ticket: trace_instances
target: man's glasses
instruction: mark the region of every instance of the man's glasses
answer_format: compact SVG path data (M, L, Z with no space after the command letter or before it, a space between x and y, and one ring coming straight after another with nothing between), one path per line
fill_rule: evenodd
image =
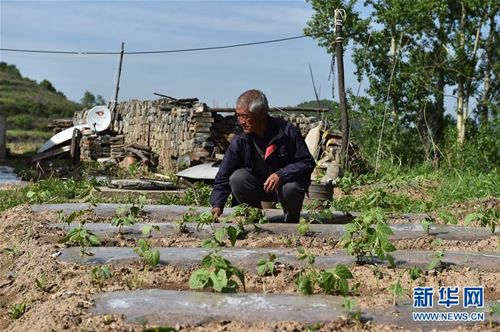
M238 120L245 120L245 121L250 119L252 115L253 114L236 114Z

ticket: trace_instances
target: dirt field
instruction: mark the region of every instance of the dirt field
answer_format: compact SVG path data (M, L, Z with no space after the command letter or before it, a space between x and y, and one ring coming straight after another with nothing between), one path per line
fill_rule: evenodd
M92 295L100 291L89 275L90 266L63 262L56 258L55 254L67 246L56 242L67 233L61 229L48 228L49 224L58 222L56 214L51 212L35 214L29 206L25 205L13 208L3 213L0 225L0 273L0 330L13 331L141 331L144 326L123 324L124 317L114 316L94 316L87 311L93 306ZM393 305L389 299L393 296L387 289L396 281L396 274L400 275L400 283L405 290L410 288L410 280L403 268L392 269L382 266L361 265L350 268L354 278L349 285L360 284L354 297L358 300L358 309L380 307L388 308ZM456 286L483 285L485 289L485 301L498 301L500 297L500 272L484 271L480 269L441 267L424 273L414 284L438 287L443 285ZM236 246L256 248L288 248L303 247L318 256L331 255L341 248L336 240L311 236L296 237L275 235L263 237L250 234L244 240L238 240ZM245 272L247 292L261 293L264 289L269 293L299 293L294 281L299 268L280 263L278 256L275 276L259 276L253 272ZM189 290L189 278L194 269L183 269L170 266L158 266L149 269L141 289ZM241 322L222 321L199 326L178 326L174 328L187 331L308 331L308 325L298 322L262 323L252 325ZM130 280L142 271L141 263L137 261L131 265L116 266L110 265L111 278L103 282L102 292L130 290ZM448 251L464 250L494 253L499 245L497 236L493 235L477 242L446 241L438 248ZM176 234L152 239L152 247L200 247L200 238L187 234ZM396 330L395 326L374 326L370 322L358 325L353 322L347 324L342 320L320 325L317 331L354 331L360 329L382 331ZM397 249L426 250L436 250L436 245L430 243L430 238L409 239L392 242ZM114 247L137 247L137 239L117 234L101 240L101 246ZM460 214L473 212L478 203L500 207L500 200L465 203L455 207ZM20 319L10 320L11 305L26 303L27 311ZM454 330L479 331L487 328L486 320L483 325ZM43 290L37 286L35 279L42 280L42 275L46 276L46 284ZM111 218L93 217L96 222L111 222ZM142 221L154 222L144 217ZM403 298L408 298L412 295L407 293Z

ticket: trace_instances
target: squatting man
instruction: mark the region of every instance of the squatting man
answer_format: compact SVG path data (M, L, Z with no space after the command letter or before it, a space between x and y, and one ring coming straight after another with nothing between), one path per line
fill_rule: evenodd
M236 116L241 126L234 135L225 154L216 176L210 200L212 207L212 214L219 217L231 192L239 204L245 203L253 207L262 208L261 201L268 202L279 201L283 208L285 216L285 222L298 222L305 194L309 189L311 174L315 166L315 162L307 147L299 129L288 121L270 116L268 102L264 93L258 90L250 90L243 93L238 99L236 105Z

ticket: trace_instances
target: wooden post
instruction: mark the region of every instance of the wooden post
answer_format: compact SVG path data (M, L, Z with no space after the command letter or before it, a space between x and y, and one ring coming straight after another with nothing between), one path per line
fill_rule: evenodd
M339 98L341 114L342 134L341 157L341 165L345 165L345 162L347 158L347 148L349 137L349 123L347 109L346 97L344 79L343 50L342 23L343 19L345 16L345 11L342 9L335 9L335 25L336 39L335 39L337 67L338 74Z
M118 100L119 87L121 75L122 66L124 51L124 42L122 42L119 65L118 72L118 77L115 92L114 99L115 99L112 103L111 109L110 111L112 114L112 120L111 122L113 125L117 117L116 114L116 107Z
M82 135L80 130L75 128L73 131L73 133L70 148L70 157L72 164L76 164L79 159L80 155L80 143Z

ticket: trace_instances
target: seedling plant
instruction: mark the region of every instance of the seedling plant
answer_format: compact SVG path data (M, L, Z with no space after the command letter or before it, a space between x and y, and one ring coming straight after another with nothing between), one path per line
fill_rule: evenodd
M472 221L476 220L481 222L481 227L488 227L493 235L497 227L500 227L500 210L495 208L484 208L479 212L470 214L465 218L464 223L467 227ZM496 250L500 252L500 243ZM500 238L500 232L498 236Z
M18 318L22 317L27 310L28 309L26 303L22 302L20 304L11 306L11 312L8 313L8 316L13 320L20 319Z
M206 256L202 259L201 267L192 274L189 280L190 289L204 289L210 287L212 287L215 292L232 293L236 292L239 286L236 280L239 280L244 292L246 292L246 287L245 283L244 272L231 264L228 260L223 258L219 248L217 248L213 253Z
M160 258L160 254L159 249L153 250L149 242L143 239L139 239L138 244L138 248L134 249L134 251L140 258L142 262L143 268L143 273L141 283L142 288L142 282L147 272L147 267L149 266L154 267L158 265Z
M47 284L47 279L45 274L43 272L42 275L41 280L38 280L38 278L35 278L35 283L38 288L43 292L47 292L48 291Z
M108 279L111 277L111 273L109 269L109 266L105 265L106 266L101 266L92 268L89 273L90 275L91 281L96 283L100 292L102 292L102 286L104 282L104 280Z
M402 296L406 294L406 290L401 286L399 279L400 278L399 274L396 274L396 282L392 285L389 287L388 291L393 294L393 306L394 306L398 305L396 301L398 296Z
M350 223L345 226L346 233L340 238L339 242L346 248L347 254L355 256L358 264L361 264L366 258L370 264L373 262L373 256L376 255L382 262L386 257L393 268L395 267L394 260L390 253L396 250L393 244L388 240L388 236L394 234L386 221L386 217L384 212L381 208L376 208L371 210L362 212L362 214L356 218Z
M58 241L59 244L66 243L77 243L80 248L80 259L79 263L82 264L84 256L93 256L95 255L87 250L91 246L100 246L100 241L98 237L90 231L85 228L86 220L81 220L78 227L69 230L66 236Z
M440 211L437 217L441 219L445 224L449 223L455 225L458 223L457 219L451 212L444 210ZM422 223L423 230L427 232L427 235L430 235L430 226L435 224L436 222L436 218L432 217L429 212L428 214L427 212L428 216Z
M161 234L160 227L156 225L147 225L142 227L142 234L148 237L150 237L152 236L152 232L155 231Z
M440 267L442 264L442 259L445 253L445 252L444 248L442 251L439 251L435 252L433 259L429 265L427 269L430 270L434 269L439 263Z
M137 219L142 213L143 215L144 204L146 201L146 195L139 195L139 205L136 206L133 202L131 207L118 207L114 216L111 222L112 226L119 227L119 234L122 234L123 230L123 226L135 225Z
M300 293L304 295L309 295L313 294L315 285L317 285L323 290L324 294L328 294L333 291L337 291L346 296L349 290L348 279L354 278L348 268L341 264L337 265L334 269L325 270L318 273L314 267L315 257L308 249L307 251L302 248L297 248L299 255L298 261L304 260L306 263L301 270L296 276L295 283L298 288Z
M489 326L491 330L492 328L492 322L493 316L494 314L499 315L500 315L500 303L498 302L492 305L488 308L489 316Z
M217 217L212 214L211 211L207 210L196 216L193 220L197 220L197 231L207 226L211 229L211 233L212 237L202 240L201 245L204 248L212 248L221 247L226 245L224 241L225 236L228 236L232 247L234 247L238 236L241 231L231 226L226 226L221 228L217 230L214 222Z
M257 232L261 229L256 225L259 224L268 223L269 219L265 215L265 211L261 209L249 206L248 204L240 204L234 208L234 212L228 216L228 219L232 219L236 220L239 232L239 234L243 234L245 232L244 227L247 224L254 226L254 231Z
M423 274L423 270L420 267L414 266L406 269L405 270L408 274L410 278L410 292L412 292L413 287L413 283Z
M268 253L268 258L262 258L257 262L258 270L258 275L261 276L267 274L268 272L272 275L274 275L274 271L276 256L275 254Z
M361 311L357 311L351 318L351 314L354 310L357 305L357 300L353 299L348 299L344 298L342 306L347 309L346 310L346 323L349 323L349 319L352 318L356 320L356 330L359 323L359 322Z

